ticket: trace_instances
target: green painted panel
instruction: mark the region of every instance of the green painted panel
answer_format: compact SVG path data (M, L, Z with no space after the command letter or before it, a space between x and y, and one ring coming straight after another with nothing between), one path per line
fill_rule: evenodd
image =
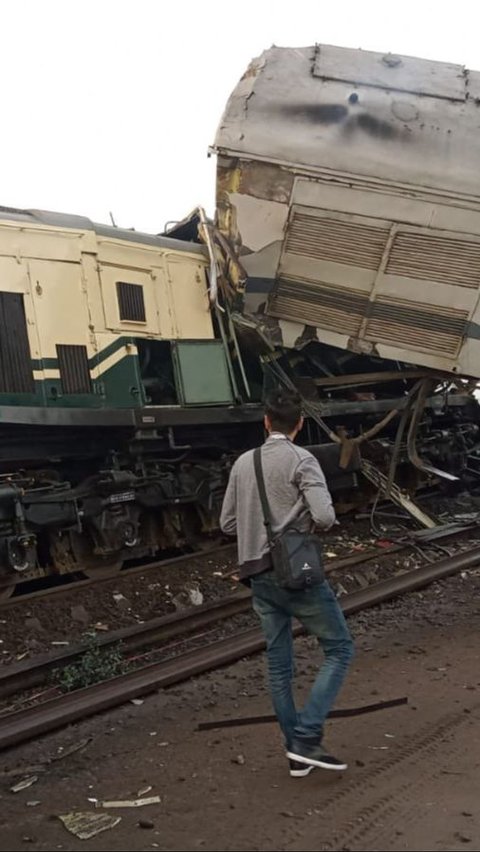
M138 357L131 355L123 358L108 370L101 375L101 380L97 384L101 385L105 396L103 405L107 408L135 408L145 406L145 394L140 375Z
M232 404L233 398L225 352L221 341L210 340L208 341L176 341L172 348L179 398L181 404L190 405Z

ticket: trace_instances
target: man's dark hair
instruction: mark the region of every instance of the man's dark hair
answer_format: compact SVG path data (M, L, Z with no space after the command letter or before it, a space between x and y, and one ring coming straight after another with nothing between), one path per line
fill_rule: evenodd
M300 419L302 415L302 403L300 395L294 391L277 389L269 392L266 398L265 405L265 414L269 417L271 424L273 430L287 434L292 432Z

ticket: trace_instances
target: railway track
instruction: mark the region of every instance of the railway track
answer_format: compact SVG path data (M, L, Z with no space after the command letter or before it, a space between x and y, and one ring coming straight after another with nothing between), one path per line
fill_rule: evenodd
M155 618L143 623L138 623L98 636L96 642L97 647L107 648L121 643L122 652L126 654L150 646L168 642L181 636L185 636L229 618L250 611L250 593L240 587L236 593L185 611ZM33 659L0 668L0 701L20 691L29 689L43 684L52 671L76 662L88 647L84 643L52 654L38 655ZM465 533L469 528L447 525L432 531L416 531L411 540L394 544L384 548L371 548L365 551L329 560L326 566L326 576L393 554L412 548L419 549L422 542L431 544L433 540L452 537ZM172 562L186 560L182 557ZM218 548L207 553L219 552Z
M197 558L205 558L234 552L236 544L232 542L161 560L145 562L139 565L125 566L116 576L93 576L86 579L69 580L59 585L48 586L34 591L23 592L21 583L12 597L0 597L0 607L3 611L44 598L59 597L85 588L107 584L113 580L118 584L125 578L130 578L172 566L186 564ZM343 569L375 558L385 553L393 553L410 548L420 547L425 543L452 536L459 535L471 529L475 528L475 524L464 524L452 522L440 525L433 529L423 529L410 531L398 542L380 552L377 547L358 553L354 553L345 557L336 558L331 561L331 570Z
M0 751L64 726L78 720L112 708L129 700L172 685L212 669L220 667L262 650L265 646L261 630L254 628L163 661L150 664L122 676L70 693L4 716L0 723ZM464 569L480 563L480 548L477 547L377 583L344 596L341 600L342 608L347 616L427 585ZM203 611L163 620L163 630L179 630L183 633L195 623L209 624L249 607L248 592L203 608ZM161 624L145 625L137 633L146 637L149 631L162 630ZM31 667L31 673L50 664L46 660ZM295 636L303 632L301 625L294 625ZM130 639L139 640L132 631Z
M7 609L45 597L57 596L93 586L105 584L114 580L118 583L125 577L132 577L178 564L187 564L195 558L204 558L230 552L234 549L236 543L228 543L162 560L152 561L133 566L125 566L120 572L113 576L92 576L87 579L69 580L59 585L54 585L28 592L22 592L22 583L18 586L14 596L7 598L0 598L0 609ZM73 575L64 575L69 577ZM53 578L44 578L48 580Z

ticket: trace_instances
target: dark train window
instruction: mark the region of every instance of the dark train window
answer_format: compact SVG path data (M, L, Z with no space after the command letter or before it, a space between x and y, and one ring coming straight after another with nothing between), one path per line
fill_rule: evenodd
M116 282L118 303L120 315L120 320L124 321L141 322L146 322L145 307L143 289L142 285L133 284L124 282Z
M34 386L31 357L24 306L23 295L18 293L0 292L0 393L34 393Z
M86 347L79 345L56 345L63 394L75 394L92 393L91 381Z

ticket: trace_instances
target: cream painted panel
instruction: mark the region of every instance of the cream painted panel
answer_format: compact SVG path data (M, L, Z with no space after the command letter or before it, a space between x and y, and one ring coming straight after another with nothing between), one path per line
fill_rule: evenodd
M169 254L167 258L168 277L171 302L173 309L178 339L210 339L214 337L211 314L209 307L205 267L201 264L185 261L182 257Z
M0 284L2 292L24 293L24 305L30 349L32 358L38 359L40 356L40 351L37 326L30 288L30 281L26 262L19 262L13 258L5 257L0 257Z
M159 324L158 311L154 293L155 283L150 270L133 269L118 265L109 265L99 263L102 296L105 314L106 328L123 334L143 337L159 334ZM123 282L142 286L146 318L146 322L136 322L121 320L120 316L117 293L117 282Z
M58 262L54 263L40 260L31 260L29 264L30 283L41 349L41 357L56 357L56 344L77 345L87 345L88 357L94 354L89 329L89 317L86 292L83 286L82 272L80 264Z
M173 305L166 273L163 267L153 267L152 274L154 285L154 296L157 308L160 336L165 339L174 339L177 335Z
M54 230L50 228L23 228L0 224L0 255L19 257L72 261L79 262L84 232Z
M478 299L478 293L475 289L437 282L422 280L395 275L388 275L379 274L375 293L376 297L383 295L393 296L415 302L423 303L445 307L472 311Z

